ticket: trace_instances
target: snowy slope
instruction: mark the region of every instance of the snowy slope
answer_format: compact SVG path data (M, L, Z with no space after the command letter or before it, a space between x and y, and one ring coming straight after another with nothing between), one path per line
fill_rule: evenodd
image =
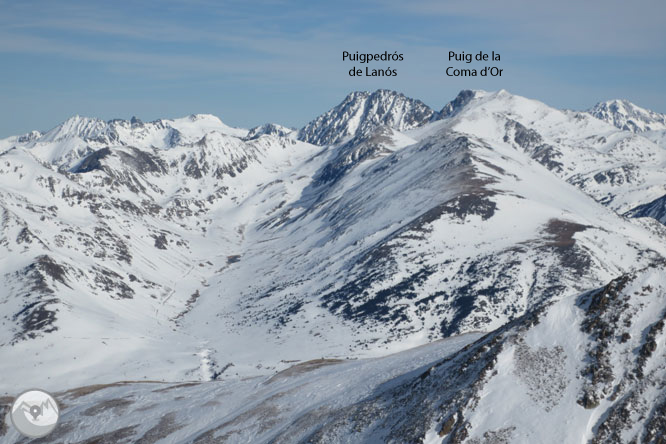
M538 307L488 335L472 334L455 337L382 358L361 360L315 360L298 364L271 376L199 383L128 382L84 387L55 393L64 406L60 426L41 443L69 442L290 443L369 443L592 442L657 442L665 437L666 398L661 384L666 376L664 326L666 307L666 271L663 264L618 277L603 287ZM11 428L5 437L12 442L22 442Z
M17 148L2 156L2 195L0 199L4 240L2 297L4 325L1 338L3 362L10 363L9 356L25 353L25 348L46 351L41 359L52 362L54 378L63 384L73 361L81 369L91 366L97 370L85 375L92 381L102 377L115 378L124 374L127 365L133 377L146 373L146 367L161 361L166 346L172 365L157 364L163 377L174 378L189 374L211 378L202 368L205 339L174 329L176 321L187 312L189 302L210 276L236 252L237 226L225 233L224 218L208 238L206 231L211 219L201 218L212 207L235 207L257 186L251 182L242 184L239 175L278 179L289 163L320 150L312 145L292 156L304 143L266 137L247 142L212 131L196 143L158 152L128 147L103 148L87 158L71 173L60 173L36 161L29 149ZM4 368L19 375L25 364L15 359ZM108 366L108 355L116 357L115 366ZM251 214L234 219L239 223Z

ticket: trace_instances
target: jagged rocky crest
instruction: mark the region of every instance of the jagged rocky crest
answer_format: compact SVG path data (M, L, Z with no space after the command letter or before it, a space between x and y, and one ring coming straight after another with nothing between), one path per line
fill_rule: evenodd
M436 113L421 101L409 98L397 92L386 90L378 90L372 93L366 92L355 92L348 95L342 103L306 125L299 133L299 140L318 145L324 145L335 144L352 137L361 135L379 125L384 125L390 128L401 131L410 129L423 125L435 117Z
M605 121L623 130L634 132L640 132L654 130L666 130L666 115L642 108L626 100L611 100L596 104L596 105L588 111L595 117Z

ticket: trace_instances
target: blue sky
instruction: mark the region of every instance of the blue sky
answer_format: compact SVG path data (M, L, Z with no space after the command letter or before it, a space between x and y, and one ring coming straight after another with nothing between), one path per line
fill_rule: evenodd
M662 0L585 0L536 1L532 0L414 0L409 2L394 0L288 1L274 0L252 1L167 0L139 1L0 1L0 138L34 129L49 129L74 114L110 119L137 116L144 120L184 116L193 113L213 113L230 125L249 127L269 121L298 127L341 101L352 90L395 89L439 109L463 88L494 90L502 88L563 108L586 109L598 101L622 97L653 110L666 113L666 26L666 3ZM448 62L448 51L499 52L502 59L496 66L505 69L502 78L455 78L444 75L447 66L480 68L485 65ZM361 64L341 61L343 51L404 53L404 62L374 62L372 68L397 68L398 77L372 78L347 76L350 68Z

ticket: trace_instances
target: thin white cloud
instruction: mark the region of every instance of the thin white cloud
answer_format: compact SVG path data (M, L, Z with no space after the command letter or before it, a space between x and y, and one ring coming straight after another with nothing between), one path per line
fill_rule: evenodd
M646 54L657 50L661 56L666 48L666 28L663 21L666 16L666 3L662 0L584 0L537 1L533 0L414 0L407 2L400 0L373 0L379 6L405 14L427 17L465 18L475 20L467 31L469 37L479 32L493 34L499 37L513 49L537 52L542 51L548 54L582 54L611 55Z

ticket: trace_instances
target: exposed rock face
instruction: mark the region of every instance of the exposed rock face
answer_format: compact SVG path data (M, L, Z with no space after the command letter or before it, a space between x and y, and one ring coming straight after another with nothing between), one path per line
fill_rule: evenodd
M638 206L624 214L630 217L651 217L666 225L666 195L647 203Z
M450 117L454 115L464 108L475 96L475 92L471 90L463 90L458 94L456 98L443 107L439 114L439 117L442 118Z

